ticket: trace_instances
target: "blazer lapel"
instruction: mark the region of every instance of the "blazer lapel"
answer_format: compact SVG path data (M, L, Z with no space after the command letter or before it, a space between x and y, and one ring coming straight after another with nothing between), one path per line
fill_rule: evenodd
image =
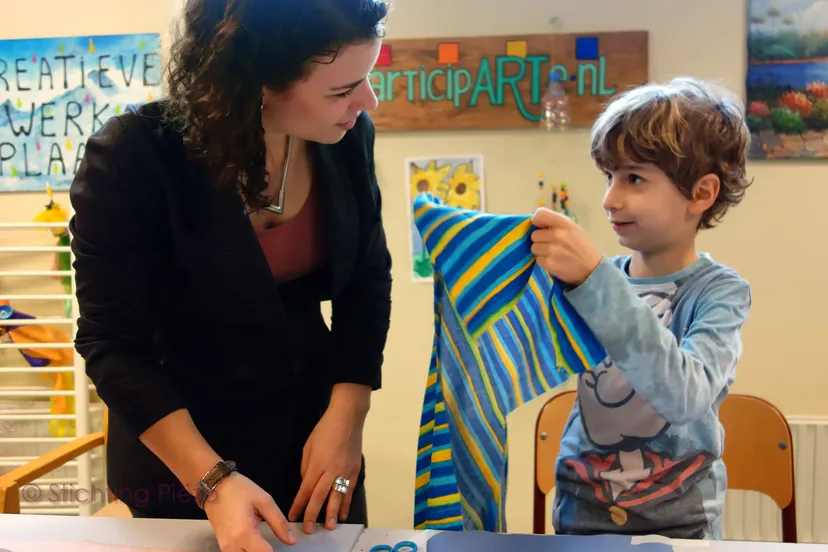
M186 178L193 185L194 193L188 196L185 218L197 237L193 243L197 253L205 256L201 262L204 270L212 271L217 287L217 293L232 292L236 295L231 302L229 297L220 298L226 313L242 317L253 324L288 326L284 304L254 230L248 218L241 198L232 190L217 190L209 186L206 176L196 170ZM351 277L357 259L359 243L359 212L353 191L352 175L336 150L343 145L332 146L312 144L315 181L319 187L327 249L329 258L331 294L334 298L344 289Z
M193 223L197 225L198 235L203 237L204 252L208 259L205 266L214 271L213 275L219 288L235 296L219 298L226 312L232 313L256 325L262 324L283 326L287 323L284 305L266 259L245 209L242 199L232 190L217 190L208 188L202 196L203 202L200 209L190 210L198 218Z
M350 279L357 257L359 238L359 213L353 193L353 185L347 164L343 162L334 150L337 146L314 144L314 167L316 183L319 185L328 253L330 261L331 290L334 298L344 289Z
M176 193L170 198L178 214L177 222L180 226L182 258L186 258L195 280L206 282L215 288L216 300L225 316L233 316L257 326L266 325L287 326L286 311L271 271L246 212L243 202L235 190L216 189L205 170L196 163L180 164L170 163L175 168ZM182 138L178 133L171 133L164 137L166 147L162 153L176 160L178 155L186 156Z

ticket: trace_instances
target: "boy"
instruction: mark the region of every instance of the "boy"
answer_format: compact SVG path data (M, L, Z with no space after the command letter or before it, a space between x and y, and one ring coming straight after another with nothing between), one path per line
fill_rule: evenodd
M739 204L747 187L745 164L749 135L740 104L707 84L691 79L677 79L665 85L648 85L626 92L609 105L593 126L591 154L608 183L602 204L620 244L630 249L631 255L605 258L573 220L543 209L534 216L533 251L544 269L570 286L565 295L602 343L609 357L578 380L578 399L564 431L556 472L556 496L552 521L558 534L657 534L674 538L721 539L721 517L728 477L721 459L724 435L716 413L735 377L735 367L741 352L740 332L751 305L750 285L733 270L696 251L697 230L713 227L731 206Z

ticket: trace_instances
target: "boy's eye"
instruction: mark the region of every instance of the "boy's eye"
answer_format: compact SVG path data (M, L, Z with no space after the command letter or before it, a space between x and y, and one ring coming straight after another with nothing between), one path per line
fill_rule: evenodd
M350 89L342 93L337 94L334 96L341 97L346 97L352 94L353 93L353 89Z
M630 182L634 184L640 183L642 181L641 177L635 174L630 174L628 177Z

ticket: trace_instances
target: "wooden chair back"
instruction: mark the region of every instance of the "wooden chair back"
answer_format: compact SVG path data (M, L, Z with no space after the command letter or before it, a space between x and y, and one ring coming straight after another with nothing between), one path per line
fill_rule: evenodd
M104 406L103 421L103 427L102 427L104 438L104 446L106 445L108 438L108 408Z
M783 543L797 543L793 442L788 423L779 410L767 401L751 396L731 394L723 402L719 411L719 417L725 432L725 445L723 458L728 474L728 489L756 491L770 497L781 508ZM546 497L555 487L554 467L560 452L560 438L575 402L575 391L567 391L552 397L541 409L536 423L535 446L535 479L533 503L533 533L542 535L546 530Z
M63 444L41 456L0 476L0 514L20 514L19 492L22 487L59 468L68 462L83 454L101 446L105 447L108 435L108 409L104 408L103 431L92 433ZM109 502L115 502L115 496L108 490Z
M731 394L723 402L719 411L719 417L725 431L725 445L723 458L728 474L728 489L755 491L770 497L781 510L783 543L797 543L795 504L795 476L793 442L789 425L783 415L774 405L758 397Z
M554 467L560 452L560 443L564 428L574 405L576 397L576 391L565 391L549 399L542 408L537 419L535 434L535 474L533 520L533 534L544 534L546 530L546 496L555 488L555 474Z

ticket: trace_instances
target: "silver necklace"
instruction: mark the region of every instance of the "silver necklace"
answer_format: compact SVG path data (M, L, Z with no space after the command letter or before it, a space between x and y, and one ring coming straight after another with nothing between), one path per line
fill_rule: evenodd
M278 196L278 203L274 206L271 200L268 205L264 206L264 209L279 215L283 214L286 184L289 167L293 141L292 136L289 136L287 143L287 151L284 163L283 164L282 177L281 184Z

